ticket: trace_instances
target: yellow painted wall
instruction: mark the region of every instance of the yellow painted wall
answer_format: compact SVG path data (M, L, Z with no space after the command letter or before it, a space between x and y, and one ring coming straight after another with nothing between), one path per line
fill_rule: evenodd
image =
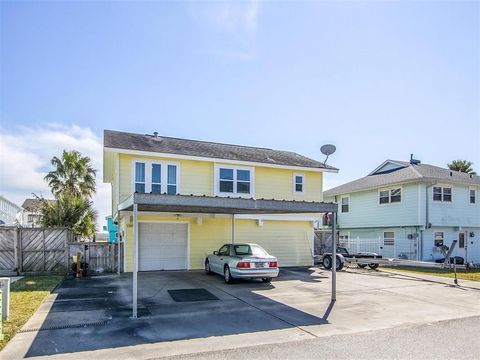
M322 196L323 190L322 185L323 181L321 172L299 171L288 169L280 169L257 166L255 169L255 198L295 200L322 201ZM209 196L213 196L214 174L214 162L172 159L156 157L143 157L124 154L120 154L120 203L132 194L132 169L133 159L145 159L176 162L180 165L180 190L181 194L205 195ZM294 193L293 178L294 174L303 174L305 177L305 190L303 194ZM228 163L218 162L224 164L229 165Z
M124 200L132 194L132 177L133 173L132 169L133 159L142 159L162 161L171 161L179 164L180 184L180 192L183 194L205 195L209 196L213 195L213 179L214 167L214 163L188 160L183 160L155 157L145 157L120 154L120 202Z
M236 220L236 243L245 242L257 243L263 247L271 254L277 257L281 266L307 266L312 265L312 255L313 228L311 222L305 221L264 221L263 226L259 226L256 220L243 220ZM190 269L202 269L205 256L220 248L225 243L231 243L231 219L224 219L204 218L202 224L197 224L196 218L180 218L181 221L188 221L190 225ZM133 227L129 224L126 228L126 271L132 271L133 242ZM161 217L141 214L138 220L149 220L176 221L176 218Z
M256 167L255 172L255 184L256 198L296 200L322 201L323 196L322 183L322 172L308 172L283 169L260 167ZM294 193L294 174L304 175L305 188L303 193Z

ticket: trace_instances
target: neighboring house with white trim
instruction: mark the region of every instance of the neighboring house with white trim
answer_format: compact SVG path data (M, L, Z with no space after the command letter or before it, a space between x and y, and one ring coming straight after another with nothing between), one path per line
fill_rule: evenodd
M313 265L313 223L324 211L335 211L336 205L323 203L323 172L338 172L335 168L293 152L160 136L156 133L149 135L104 130L104 182L111 183L112 195L112 214L114 222L118 224L119 238L125 245L125 271L134 271L136 260L140 271L203 268L205 256L220 248L224 243L239 242L257 243L278 258L281 266ZM137 258L134 245L138 244Z
M40 227L40 214L41 200L32 198L27 198L23 203L20 210L17 215L17 222L20 226L25 227ZM56 200L47 200L45 201L52 202Z
M11 226L15 224L16 222L16 217L17 213L22 209L20 207L2 195L0 195L0 225Z
M380 239L379 251L386 256L401 256L428 261L443 258L442 254L436 245L444 244L450 246L453 240L458 240L454 255L461 256L468 261L480 263L480 177L435 166L421 163L415 159L410 162L387 160L365 177L352 181L324 192L325 201L333 201L339 204L338 221L339 236L342 241L365 241Z

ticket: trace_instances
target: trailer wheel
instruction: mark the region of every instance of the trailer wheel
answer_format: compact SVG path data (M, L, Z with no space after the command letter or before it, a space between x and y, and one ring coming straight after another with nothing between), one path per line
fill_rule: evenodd
M341 258L337 255L336 260L336 267L337 271L339 271L343 269L344 265L344 263Z
M323 266L326 270L330 270L332 267L332 260L331 256L327 255L323 257L322 262Z
M331 255L325 255L322 261L323 267L327 270L333 269L332 268L332 259ZM336 270L338 271L343 269L344 263L341 258L337 255L336 258Z
M360 268L364 269L367 265L368 264L362 264L358 263L357 266Z
M374 270L378 268L379 266L379 264L373 263L372 263L368 265L370 269Z

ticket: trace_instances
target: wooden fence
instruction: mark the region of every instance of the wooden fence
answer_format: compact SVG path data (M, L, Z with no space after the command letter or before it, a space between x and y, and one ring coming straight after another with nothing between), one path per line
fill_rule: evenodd
M74 238L72 233L69 229L61 228L50 229L42 228L32 228L0 227L0 271L4 272L29 273L40 273L44 272L65 273L70 271L73 260L73 256L80 252L83 260L89 263L89 271L94 273L103 272L113 272L118 270L118 255L119 247L115 244L88 242L71 242ZM123 250L121 250L120 264L123 264Z

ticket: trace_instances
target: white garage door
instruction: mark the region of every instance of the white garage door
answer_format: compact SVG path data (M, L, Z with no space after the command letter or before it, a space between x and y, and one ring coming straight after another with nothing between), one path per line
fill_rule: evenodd
M175 223L139 223L139 271L167 270L172 270L187 269L187 239L188 235L187 224Z

